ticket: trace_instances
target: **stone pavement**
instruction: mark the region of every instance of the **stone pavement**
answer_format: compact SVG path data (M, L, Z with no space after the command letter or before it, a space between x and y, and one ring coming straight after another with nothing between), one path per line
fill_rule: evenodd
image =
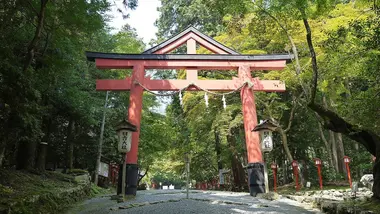
M190 191L190 199L186 199L186 195L185 191L175 190L150 190L148 191L138 191L136 198L130 200L122 203L118 203L110 198L110 196L104 196L90 199L78 205L66 213L70 214L73 213L87 214L124 213L147 213L151 214L156 213L168 214L185 213L205 213L209 214L230 213L283 214L320 213L319 211L298 202L283 197L273 201L252 197L247 193L241 193L221 191Z

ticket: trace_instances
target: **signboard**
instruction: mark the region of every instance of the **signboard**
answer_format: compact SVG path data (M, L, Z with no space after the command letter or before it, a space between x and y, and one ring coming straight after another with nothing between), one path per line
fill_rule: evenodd
M224 177L223 170L219 170L219 183L220 185L224 185L225 184L224 181Z
M273 147L272 133L269 131L263 131L262 136L262 151L264 152L268 152L272 151Z
M350 163L350 158L348 156L344 156L344 162L346 163Z
M306 185L307 188L310 188L311 186L311 182L307 182Z
M130 151L131 145L132 136L132 132L126 130L122 130L120 134L119 133L119 138L118 151L122 153L125 153Z
M109 175L109 164L101 162L100 163L98 171L98 174L104 177L108 177Z

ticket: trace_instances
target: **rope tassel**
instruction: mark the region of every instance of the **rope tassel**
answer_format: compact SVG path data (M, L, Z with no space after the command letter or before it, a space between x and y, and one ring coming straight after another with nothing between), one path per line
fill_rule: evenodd
M208 108L209 104L208 99L208 95L206 91L204 96L206 108Z
M183 104L182 95L181 91L179 91L179 96L180 104L182 107Z
M226 103L225 96L224 94L222 98L223 104L223 108L226 109Z

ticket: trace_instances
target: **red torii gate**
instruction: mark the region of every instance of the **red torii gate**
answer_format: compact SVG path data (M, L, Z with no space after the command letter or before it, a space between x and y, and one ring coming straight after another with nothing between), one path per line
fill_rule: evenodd
M137 159L142 106L143 86L147 89L154 91L177 91L181 90L196 91L203 89L211 91L231 91L241 88L242 109L244 120L245 135L248 160L248 169L250 194L254 196L265 191L263 171L263 162L258 133L250 131L257 125L256 109L253 91L281 92L285 91L285 84L280 81L272 80L260 80L251 76L251 70L281 70L292 57L291 55L241 55L200 32L191 26L181 33L150 49L145 51L141 54L126 54L86 52L87 59L96 63L98 69L133 69L132 76L122 80L97 80L96 89L102 91L130 91L130 102L128 112L128 120L137 127L138 131L133 133L131 150L127 156L127 162L130 166L127 172L127 194L136 194L137 178ZM151 80L150 77L145 77L145 69L187 69L186 80ZM198 80L197 70L235 70L238 69L238 77L231 80ZM187 45L187 54L166 54L186 43ZM196 54L196 43L215 53L206 55Z

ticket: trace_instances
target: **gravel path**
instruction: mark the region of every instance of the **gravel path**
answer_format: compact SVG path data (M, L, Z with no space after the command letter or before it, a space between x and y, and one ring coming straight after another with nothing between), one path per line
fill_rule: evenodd
M155 213L162 214L203 213L212 214L235 213L276 214L299 214L320 213L319 211L306 206L290 199L282 198L272 201L252 197L247 193L240 193L216 191L190 191L190 199L186 199L185 192L177 190L151 190L149 191L139 191L136 198L122 203L117 203L116 201L110 200L110 196L104 196L90 199L78 205L66 213L71 214L81 213L82 214L131 213L141 214L146 213L151 214Z

